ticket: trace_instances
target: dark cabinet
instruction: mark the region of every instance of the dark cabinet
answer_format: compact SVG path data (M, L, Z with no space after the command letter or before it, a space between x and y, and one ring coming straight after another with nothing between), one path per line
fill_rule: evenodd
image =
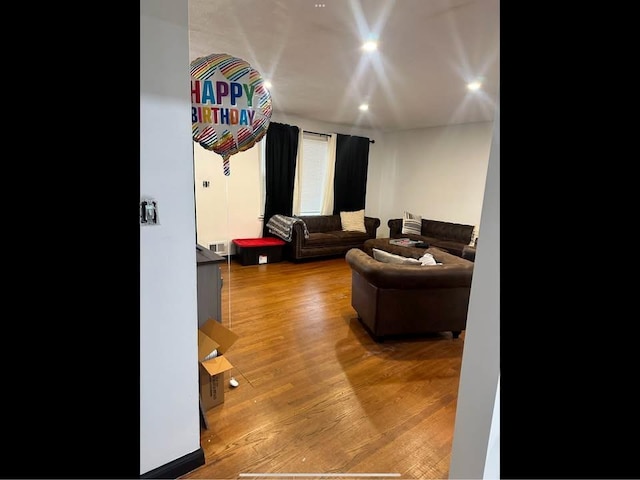
M221 292L222 287L221 266L225 261L223 257L208 249L198 244L196 247L197 271L197 295L198 327L202 326L210 317L222 323Z

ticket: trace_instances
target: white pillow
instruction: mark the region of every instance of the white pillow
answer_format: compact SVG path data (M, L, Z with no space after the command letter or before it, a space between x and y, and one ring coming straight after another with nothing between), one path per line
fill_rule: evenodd
M418 259L422 266L431 265L436 265L437 263L435 259L432 254L426 252L423 256Z
M469 244L469 246L476 246L476 240L478 236L478 230L477 226L474 226Z
M421 235L422 221L422 217L418 215L415 215L409 212L405 211L403 217L402 230L402 234L412 234Z
M344 212L340 212L341 223L343 231L353 231L366 233L366 229L364 221L364 209L358 211Z
M379 249L373 248L372 250L374 258L379 261L386 263L400 264L421 265L420 261L416 259L408 257L405 257L387 252Z

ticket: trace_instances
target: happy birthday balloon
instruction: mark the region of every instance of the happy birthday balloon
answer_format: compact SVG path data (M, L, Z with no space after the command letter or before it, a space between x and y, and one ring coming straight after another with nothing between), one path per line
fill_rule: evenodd
M225 176L230 174L229 157L234 154L251 148L264 137L268 128L272 112L271 96L260 74L245 61L227 54L214 54L198 58L191 62L190 69L191 74L192 136L201 146L222 156Z

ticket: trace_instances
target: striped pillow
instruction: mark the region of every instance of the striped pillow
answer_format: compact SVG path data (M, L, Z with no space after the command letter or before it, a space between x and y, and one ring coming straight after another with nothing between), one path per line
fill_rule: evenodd
M421 235L422 220L422 216L412 214L406 211L405 210L403 217L402 230L402 234L412 234Z

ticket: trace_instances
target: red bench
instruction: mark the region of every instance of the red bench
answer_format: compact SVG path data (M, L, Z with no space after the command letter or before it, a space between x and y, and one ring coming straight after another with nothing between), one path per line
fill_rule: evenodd
M232 241L236 248L237 257L243 266L250 265L254 265L278 262L282 260L282 252L285 241L281 239L273 237L265 237L261 238L233 239Z

